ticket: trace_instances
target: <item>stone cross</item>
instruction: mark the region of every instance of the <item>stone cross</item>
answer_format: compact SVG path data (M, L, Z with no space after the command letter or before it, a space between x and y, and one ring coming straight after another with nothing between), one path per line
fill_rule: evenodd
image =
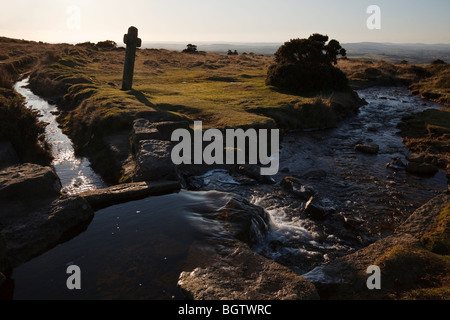
M134 70L136 52L136 48L142 46L142 40L138 36L138 29L134 27L130 27L128 30L128 34L124 34L124 42L126 45L126 53L124 67L123 75L122 90L131 90L132 86Z

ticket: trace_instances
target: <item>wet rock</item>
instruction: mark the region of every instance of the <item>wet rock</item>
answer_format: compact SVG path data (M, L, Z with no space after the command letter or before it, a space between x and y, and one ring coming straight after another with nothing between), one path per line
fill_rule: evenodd
M161 139L161 136L158 130L155 126L153 126L149 120L140 118L142 119L136 119L133 124L133 127L131 135L132 135L133 147L134 145L135 150L138 149L140 142L144 140Z
M436 166L432 164L426 163L408 162L406 166L406 170L411 173L422 175L432 175L436 174L439 170L440 169Z
M435 279L434 287L439 283L438 277L442 274L442 268L449 268L444 265L433 269L424 267L433 263L439 263L438 259L429 256L420 241L424 235L436 228L436 218L450 202L450 194L444 193L433 199L418 209L390 236L379 240L368 246L348 255L336 259L327 264L315 268L302 276L316 285L322 298L331 299L346 297L348 299L390 299L401 296L405 290L417 289L418 282L426 278ZM382 290L368 290L366 283L368 276L365 270L372 265L377 265L381 268L382 280ZM437 272L434 274L427 274L427 272ZM413 251L419 249L419 254ZM434 286L428 284L429 288Z
M208 254L211 262L204 266L195 268L193 271L180 273L178 285L188 299L199 300L318 300L319 297L315 288L312 284L285 267L257 254L244 245L235 249L227 248L218 248L207 251L203 248L194 253L199 256Z
M305 207L304 211L307 216L311 219L315 221L322 220L324 219L327 213L327 212L326 208L322 207L320 203L313 197L311 197L306 204Z
M139 150L137 156L136 170L137 168L136 175L134 180L139 182L142 181L169 180L173 180L178 181L179 179L176 166L174 164L171 158L171 151L173 147L172 143L168 141L156 140L145 140L140 142Z
M8 141L1 141L0 144L0 169L3 168L19 163L19 158L11 143Z
M179 275L178 285L187 299L200 300L274 300L319 299L318 295L313 285L289 269L256 253L250 249L257 239L264 235L267 230L268 216L263 209L250 203L244 198L238 195L219 192L208 193L216 203L226 202L218 211L199 213L205 221L212 220L211 228L218 222L223 226L222 230L216 230L221 236L214 239L210 238L198 241L190 248L188 256L184 264L184 271Z
M290 192L304 200L309 200L312 196L316 194L316 192L313 187L307 185L303 185L299 179L295 177L292 177L288 176L290 177L285 177L280 183L280 184L286 191Z
M423 163L424 161L424 156L420 154L415 153L411 153L407 155L406 158L409 162L419 163Z
M355 147L355 150L361 152L371 154L378 154L379 150L379 146L377 145L358 144L357 144Z
M393 158L393 160L387 164L386 163L386 167L396 169L405 169L406 167L406 166L400 158Z
M155 182L139 182L135 183L121 184L104 189L91 190L80 194L93 208L98 209L106 207L111 205L144 198L150 196L166 194L178 191L181 187L179 181L157 181Z
M160 139L168 141L171 141L172 134L175 130L179 129L183 129L190 130L190 127L189 122L185 121L168 121L166 122L162 122L154 123L155 128L156 127L160 134Z
M244 165L239 165L238 169L237 170L238 173L246 176L259 182L259 183L268 184L274 184L275 182L271 176L267 176L261 175L261 167L257 165L246 164Z
M26 199L47 196L58 195L62 187L58 177L52 168L33 164L23 164L21 165L12 166L0 171L0 199Z
M78 234L86 228L94 216L94 212L86 200L78 196L63 196L57 197L24 201L22 200L15 201L1 200L2 210L0 214L1 223L0 232L5 238L7 243L7 257L13 268Z

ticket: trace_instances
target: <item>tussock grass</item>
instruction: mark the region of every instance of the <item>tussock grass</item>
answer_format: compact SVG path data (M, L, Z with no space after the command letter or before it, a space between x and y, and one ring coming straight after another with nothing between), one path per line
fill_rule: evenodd
M122 130L130 125L133 118L144 115L152 120L186 120L192 122L201 119L204 128L273 128L277 126L308 128L312 126L328 127L335 124L341 111L355 110L355 96L348 92L340 94L347 97L340 103L317 104L315 99L319 93L314 93L308 96L301 96L279 91L265 85L265 81L268 67L273 63L273 58L255 55L244 55L230 56L211 53L188 54L174 51L150 49L137 51L133 90L126 92L120 90L122 78L124 54L123 49L103 50L86 45L68 49L58 61L45 65L36 70L31 77L31 83L34 90L45 96L60 96L66 112L61 118L63 125L73 137L84 131L82 142L96 131L105 130L109 131ZM292 122L282 121L294 117L305 117L302 121ZM322 109L313 118L311 111L315 106ZM329 94L325 98L331 101L335 98ZM346 110L346 102L352 102L350 107ZM320 124L323 119L326 123Z

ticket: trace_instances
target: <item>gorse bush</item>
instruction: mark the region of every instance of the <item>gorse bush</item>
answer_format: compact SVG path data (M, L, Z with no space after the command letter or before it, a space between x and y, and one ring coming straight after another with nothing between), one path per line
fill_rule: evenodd
M287 42L279 48L275 55L275 64L269 68L265 84L274 86L281 89L299 93L321 90L335 89L340 90L344 89L348 87L348 81L344 73L332 65L337 63L338 55L345 56L346 52L337 40L330 40L327 44L328 36L317 34L313 34L307 39L294 39Z

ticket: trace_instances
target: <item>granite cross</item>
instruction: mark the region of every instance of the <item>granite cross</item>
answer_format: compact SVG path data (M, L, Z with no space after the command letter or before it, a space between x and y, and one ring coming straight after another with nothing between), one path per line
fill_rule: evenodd
M124 67L123 75L122 90L131 90L132 88L133 77L135 61L136 52L136 48L142 46L142 40L138 36L138 29L134 27L130 27L128 30L128 34L124 34L124 42L126 45L126 51Z

